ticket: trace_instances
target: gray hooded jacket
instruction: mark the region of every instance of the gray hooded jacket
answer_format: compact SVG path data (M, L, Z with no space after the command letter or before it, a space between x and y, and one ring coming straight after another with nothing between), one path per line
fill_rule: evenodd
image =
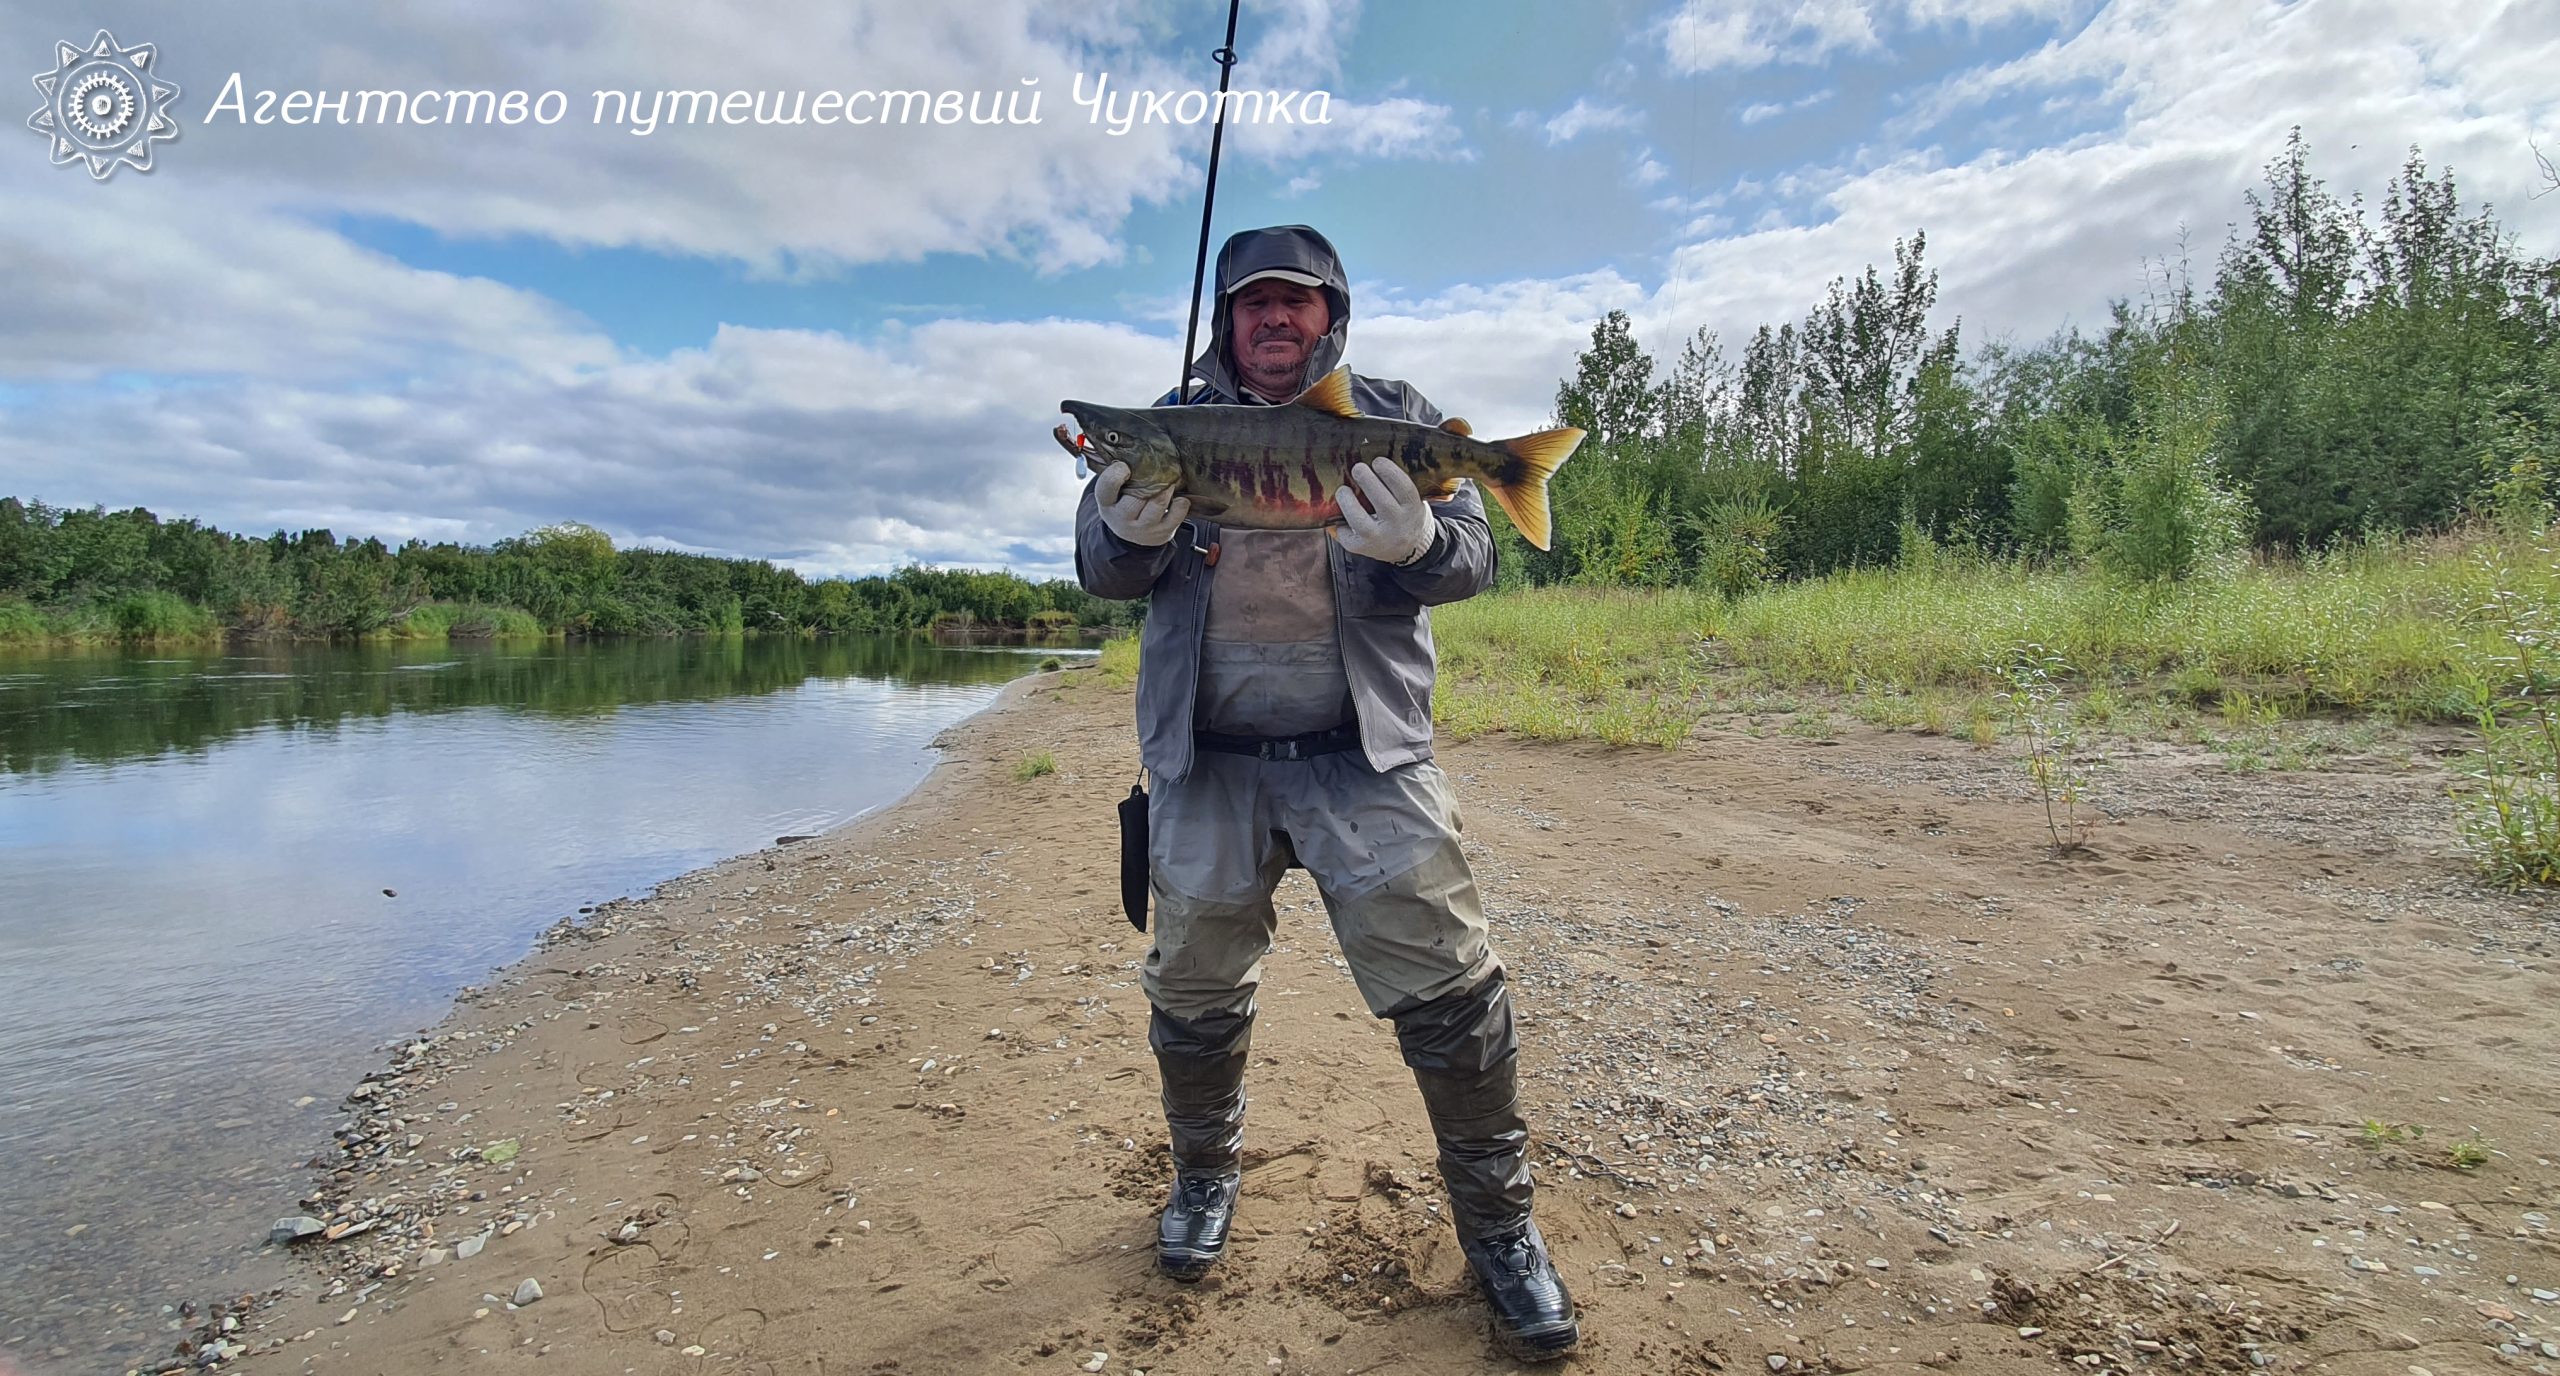
M1491 584L1496 560L1480 494L1467 482L1453 498L1432 507L1439 526L1431 547L1415 564L1401 568L1351 553L1329 541L1337 631L1366 758L1379 771L1432 758L1432 695L1436 663L1427 606L1469 598ZM1092 483L1080 500L1076 524L1076 562L1080 584L1091 594L1112 599L1148 598L1135 705L1142 763L1152 772L1175 781L1188 776L1194 757L1193 731L1203 630L1213 569L1205 556L1220 538L1217 525L1195 516L1165 546L1139 546L1120 539L1102 522ZM1218 256L1211 342L1192 368L1189 403L1259 404L1235 377L1231 358L1227 301L1233 283L1268 268L1289 268L1319 277L1331 308L1332 328L1312 352L1306 377L1317 378L1339 365L1351 312L1346 278L1332 245L1310 227L1286 226L1243 232L1230 238ZM1354 400L1362 413L1437 425L1444 417L1409 384L1353 375ZM1177 404L1170 392L1157 405Z

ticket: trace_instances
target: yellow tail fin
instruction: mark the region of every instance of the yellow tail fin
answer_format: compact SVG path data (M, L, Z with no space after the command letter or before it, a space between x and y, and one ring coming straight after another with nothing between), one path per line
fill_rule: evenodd
M1542 552L1551 546L1551 521L1547 488L1550 479L1586 436L1584 430L1565 427L1493 443L1512 458L1484 480L1488 489L1524 539Z

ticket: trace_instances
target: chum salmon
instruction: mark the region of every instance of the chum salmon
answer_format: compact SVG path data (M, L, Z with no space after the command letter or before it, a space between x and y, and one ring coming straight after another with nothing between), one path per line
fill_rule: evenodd
M1168 492L1189 496L1192 512L1228 526L1251 529L1309 529L1341 521L1337 493L1349 484L1352 464L1383 459L1399 464L1425 497L1447 498L1464 478L1480 482L1526 541L1542 551L1551 543L1547 482L1585 436L1569 426L1493 442L1476 439L1461 419L1434 426L1361 414L1353 404L1348 368L1337 368L1288 405L1211 404L1130 408L1068 400L1060 405L1083 428L1080 437L1059 424L1058 442L1096 468L1123 462L1131 474L1122 490L1151 499Z

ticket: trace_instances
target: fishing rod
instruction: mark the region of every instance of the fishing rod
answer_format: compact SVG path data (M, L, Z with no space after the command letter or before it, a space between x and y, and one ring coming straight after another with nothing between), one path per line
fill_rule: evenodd
M1186 317L1186 333L1180 366L1182 370L1174 394L1177 405L1188 402L1192 379L1192 367L1212 220L1231 71L1238 59L1234 47L1241 0L1230 0L1224 43L1212 55L1220 68L1219 94L1214 122L1189 312Z

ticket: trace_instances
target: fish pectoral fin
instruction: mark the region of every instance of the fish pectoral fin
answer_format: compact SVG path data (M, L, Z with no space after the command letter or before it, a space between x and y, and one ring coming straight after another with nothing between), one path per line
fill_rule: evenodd
M1292 404L1346 419L1360 418L1360 414L1352 398L1348 365L1335 369L1307 388Z
M1434 501L1445 501L1455 497L1463 479L1456 475L1451 475L1432 487L1421 492L1425 498Z
M1443 421L1440 428L1448 432L1464 437L1471 437L1474 433L1470 424L1461 417L1449 417Z

